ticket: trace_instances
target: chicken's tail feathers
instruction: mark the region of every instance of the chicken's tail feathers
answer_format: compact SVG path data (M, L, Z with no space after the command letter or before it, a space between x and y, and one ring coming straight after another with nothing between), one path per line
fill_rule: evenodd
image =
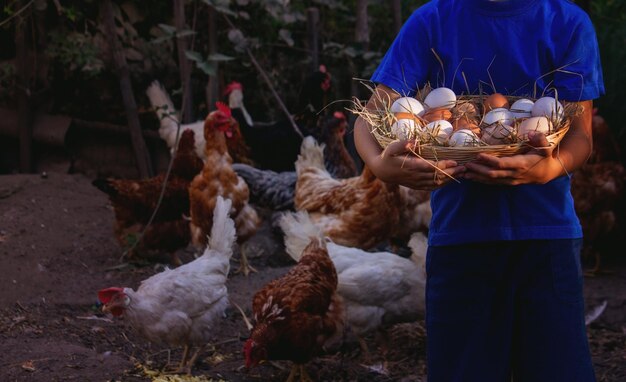
M210 235L208 239L208 249L220 252L221 253L232 255L233 248L236 238L236 231L234 222L229 215L232 205L232 201L229 199L225 199L221 196L218 196L215 208L213 214L213 223Z
M300 260L303 251L309 244L313 238L319 238L322 244L326 243L321 229L313 223L310 217L306 211L299 211L297 212L289 212L283 213L279 220L279 224L284 234L284 240L286 252L297 262Z
M312 136L308 136L303 139L301 146L301 150L295 163L296 171L299 174L305 167L315 167L324 170L326 170L324 159L324 151L325 145L324 143L320 144Z
M428 240L426 235L422 232L419 231L412 234L408 244L412 252L411 256L411 260L425 273L426 254L428 249Z
M97 188L101 191L111 196L115 195L119 192L117 190L112 183L110 179L104 178L97 178L92 181L92 185Z
M146 94L150 101L151 105L155 111L159 119L160 123L159 133L162 139L166 141L168 147L173 148L176 141L177 127L179 119L177 112L169 95L159 81L155 79L146 90Z

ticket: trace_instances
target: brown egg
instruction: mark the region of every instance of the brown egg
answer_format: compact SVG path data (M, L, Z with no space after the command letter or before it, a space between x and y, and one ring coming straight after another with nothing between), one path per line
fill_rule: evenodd
M427 111L422 117L422 118L429 122L433 122L439 120L444 120L448 121L452 118L452 114L450 110L442 108L437 108Z
M469 118L466 116L462 116L452 121L452 123L454 131L460 130L463 129L467 129L471 130L476 134L480 133L480 129L477 123L473 119Z
M498 108L504 108L509 109L509 103L506 97L500 93L495 93L490 95L484 99L483 103L484 113L486 113L491 110Z

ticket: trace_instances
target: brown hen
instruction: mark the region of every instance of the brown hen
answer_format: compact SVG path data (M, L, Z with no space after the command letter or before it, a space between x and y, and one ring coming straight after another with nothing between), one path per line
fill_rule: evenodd
M299 370L301 380L309 378L303 366L330 346L335 345L341 337L344 323L343 309L337 290L338 281L335 268L330 258L323 238L314 237L305 248L299 262L285 275L269 283L254 294L253 301L254 324L250 337L244 345L245 364L247 368L253 367L263 360L287 360L295 362L287 381L292 381Z
M231 215L235 223L237 234L237 241L240 245L253 235L259 228L261 220L256 211L249 203L249 190L247 184L234 171L232 167L233 162L228 150L225 136L232 132L237 126L237 121L232 117L230 109L225 104L218 102L217 109L207 116L204 126L205 152L205 162L201 172L192 181L189 190L191 220L190 225L192 243L201 250L207 242L207 235L212 227L213 212L218 194L233 201ZM242 272L246 275L255 269L249 266L245 253L244 246L240 246L241 265L237 272Z
M324 166L323 148L311 137L307 137L303 142L301 153L296 162L297 179L294 203L296 210L307 211L313 222L322 228L323 232L337 244L364 249L369 249L389 239L400 221L400 212L403 202L398 185L388 184L375 177L368 167L364 167L360 176L343 179L333 179Z
M114 233L121 246L128 249L126 255L130 259L137 258L159 259L164 252L170 254L172 264L181 264L174 251L188 246L190 239L189 224L183 216L189 214L189 186L193 178L201 171L203 163L194 151L195 141L193 131L185 130L182 134L173 160L171 172L164 189L166 174L160 174L152 178L139 180L127 179L100 178L93 181L92 184L108 195L115 214ZM163 199L159 205L159 199L163 190ZM153 221L149 220L157 208Z

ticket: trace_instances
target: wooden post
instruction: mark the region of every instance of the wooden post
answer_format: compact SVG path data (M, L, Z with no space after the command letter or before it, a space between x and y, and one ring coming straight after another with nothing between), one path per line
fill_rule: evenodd
M119 78L122 97L126 112L129 126L132 144L140 177L144 178L152 176L153 172L149 154L147 150L145 142L143 138L136 104L131 84L129 69L122 49L119 42L116 31L113 7L111 0L102 0L100 9L109 44L113 58L115 69Z
M30 37L28 21L32 12L32 5L16 20L16 30L15 34L16 52L16 90L18 114L19 144L19 169L21 173L30 173L34 170L33 161L33 122L32 91L31 87L32 79L32 70L29 49L29 45ZM19 3L25 6L26 0Z
M370 41L369 37L368 14L368 0L356 0L356 15L355 34L354 32L356 46L364 50L368 50ZM361 85L356 81L352 81L352 87L351 91L353 96L360 98L361 90Z
M308 48L311 60L310 71L312 72L318 70L319 66L319 26L320 22L319 9L315 7L311 7L307 9L307 26L308 44Z
M215 62L216 74L212 76L209 76L206 87L206 93L207 111L211 111L215 108L216 102L220 99L218 75L219 71L219 62ZM217 27L216 25L217 21L216 12L213 7L208 7L208 42L209 54L215 54L218 50Z
M188 42L187 37L181 36L177 36L176 41L179 65L179 71L183 93L181 110L182 116L181 123L190 123L194 121L193 110L192 90L190 86L190 80L191 66L189 61L186 56L186 52L188 49ZM174 21L177 33L187 29L185 14L185 0L173 0L174 10Z
M391 4L394 24L394 28L395 34L398 34L401 28L403 23L402 16L402 9L401 0L392 0Z

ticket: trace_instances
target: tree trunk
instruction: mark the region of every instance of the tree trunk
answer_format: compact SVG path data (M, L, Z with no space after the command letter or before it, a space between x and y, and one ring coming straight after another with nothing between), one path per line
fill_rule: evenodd
M215 75L209 76L206 87L206 94L207 110L210 111L215 109L216 102L220 99L219 88L219 62L215 62ZM208 11L208 42L209 54L217 53L218 49L217 28L216 24L217 22L216 12L213 7L207 7Z
M319 26L320 24L319 9L314 7L307 8L307 24L308 46L309 53L311 61L310 69L311 73L319 69Z
M137 108L131 84L129 69L126 60L124 53L119 43L116 31L113 7L111 0L102 0L100 9L103 20L104 26L113 58L115 69L119 78L122 97L126 112L130 131L131 139L138 168L140 177L144 178L152 176L153 172L149 154L147 150L145 142L142 135Z
M394 31L396 35L398 34L401 28L403 23L402 16L402 9L401 0L392 0L391 4L394 24Z
M355 36L355 45L359 48L365 50L369 50L369 42L368 9L368 0L356 0L356 13ZM361 86L357 81L352 81L351 91L353 96L360 98ZM352 74L358 76L357 72Z
M181 111L182 123L190 123L196 120L193 115L193 107L192 90L190 86L190 82L191 66L189 61L186 56L186 52L188 49L188 42L187 37L178 36L176 40L179 65L179 70L183 92ZM185 0L174 0L174 23L178 34L179 32L187 29L185 17Z
M19 169L21 173L29 173L34 170L33 163L33 111L31 93L32 95L32 68L29 50L29 42L32 38L29 26L31 20L32 10L30 6L16 21L15 41L16 45L16 91L18 114L19 144ZM22 1L20 5L25 5L26 1Z

